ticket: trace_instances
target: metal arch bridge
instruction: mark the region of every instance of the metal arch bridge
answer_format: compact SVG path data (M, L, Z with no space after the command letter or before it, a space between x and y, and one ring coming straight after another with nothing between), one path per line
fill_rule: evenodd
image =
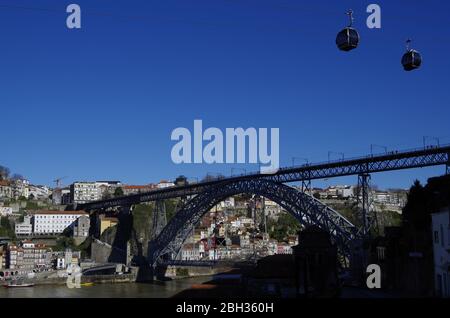
M447 171L450 166L450 146L432 147L399 152L393 152L381 155L370 155L354 159L342 160L317 164L310 164L294 167L281 168L274 174L269 174L253 173L219 179L206 182L194 183L183 186L177 186L145 192L133 195L120 197L75 205L74 209L89 211L110 208L120 206L128 206L140 203L199 194L209 189L211 186L244 180L261 179L269 180L278 183L286 183L353 175L357 175L388 171L427 167L441 165L447 165Z
M185 204L159 234L156 239L150 242L149 247L148 259L151 264L162 263L167 259L174 259L178 255L183 243L202 216L212 209L218 203L231 196L242 193L249 193L263 196L277 203L289 212L304 226L315 225L329 232L333 241L347 258L351 257L350 243L357 237L357 228L340 214L313 197L286 185L263 179L250 179L237 181L213 186L206 191L196 196Z
M167 188L134 195L99 201L79 205L74 208L89 211L106 209L120 206L127 207L143 202L156 201L177 197L195 196L191 199L178 211L176 215L149 245L148 261L153 265L160 263L177 255L181 248L182 244L194 226L206 212L218 203L228 197L240 193L249 193L262 195L276 202L287 210L303 225L315 225L328 231L343 255L350 257L352 240L362 237L355 226L334 210L328 207L311 196L286 185L284 183L299 181L308 181L317 179L353 175L366 175L371 173L414 168L442 165L450 166L450 146L445 146L398 152L393 152L380 155L316 164L311 164L300 166L280 169L277 173L269 175L257 173L219 179L212 181Z

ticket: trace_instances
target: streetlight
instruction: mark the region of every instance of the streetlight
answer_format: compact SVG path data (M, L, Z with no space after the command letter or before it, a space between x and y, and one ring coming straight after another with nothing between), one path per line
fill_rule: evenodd
M199 178L197 177L192 177L189 179L194 180L196 180L196 183L199 183Z
M207 172L206 177L207 180L209 181L222 179L223 177L224 176L220 173L217 173Z
M438 137L430 136L423 136L423 145L425 149L426 147L426 141L430 139L431 140L437 141L436 142L438 147L440 147L440 139Z
M371 155L373 155L373 148L377 147L385 149L384 150L386 154L388 151L386 146L374 144L371 144L370 147L371 151Z
M306 166L307 164L308 166L309 162L307 158L299 157L292 157L292 166L295 166L295 161L296 159L301 160L306 162Z
M328 162L330 162L330 156L333 154L341 155L342 156L342 160L344 160L345 156L345 154L341 152L338 152L328 151Z

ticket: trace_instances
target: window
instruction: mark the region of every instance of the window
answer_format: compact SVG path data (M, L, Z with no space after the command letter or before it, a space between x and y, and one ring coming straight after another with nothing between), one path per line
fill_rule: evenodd
M438 231L434 231L434 242L437 244L439 244L439 235Z
M441 237L441 246L444 247L444 233L443 226L441 223L440 227Z
M449 293L447 283L447 275L445 272L443 275L443 296L446 297L444 296L449 296Z

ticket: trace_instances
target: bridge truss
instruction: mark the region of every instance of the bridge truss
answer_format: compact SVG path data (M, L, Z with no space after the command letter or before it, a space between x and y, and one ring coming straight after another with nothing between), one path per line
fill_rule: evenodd
M212 187L207 191L196 196L187 203L166 226L155 240L149 244L149 261L153 265L175 259L178 255L183 243L204 214L211 210L214 206L228 197L241 193L250 193L263 196L277 203L289 212L304 226L315 225L330 233L333 240L344 256L350 257L350 242L356 238L357 228L337 212L311 196L286 185L263 179L254 179L227 183Z
M299 182L298 181L309 183L311 180L353 175L369 174L379 172L444 165L447 165L447 171L449 171L450 161L450 146L444 147L434 147L423 149L399 152L393 152L381 155L371 155L355 159L337 161L318 164L307 164L297 167L281 168L277 173L269 175L265 174L255 173L225 178L218 180L178 186L127 196L92 202L77 205L74 209L87 211L137 204L146 202L193 195L207 191L212 187L220 184L240 181L245 180L262 179L279 183Z

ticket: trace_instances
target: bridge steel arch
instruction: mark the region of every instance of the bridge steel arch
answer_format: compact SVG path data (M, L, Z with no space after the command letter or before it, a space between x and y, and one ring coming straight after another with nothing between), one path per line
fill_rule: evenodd
M176 257L179 253L183 243L204 214L211 210L215 205L231 196L243 193L249 193L263 196L277 203L289 212L304 226L315 225L329 232L333 241L343 255L350 258L351 254L350 245L357 235L357 228L344 217L312 196L284 184L262 179L249 179L230 182L225 181L197 195L185 204L170 221L157 237L157 238L149 243L148 258L150 265L155 266Z

